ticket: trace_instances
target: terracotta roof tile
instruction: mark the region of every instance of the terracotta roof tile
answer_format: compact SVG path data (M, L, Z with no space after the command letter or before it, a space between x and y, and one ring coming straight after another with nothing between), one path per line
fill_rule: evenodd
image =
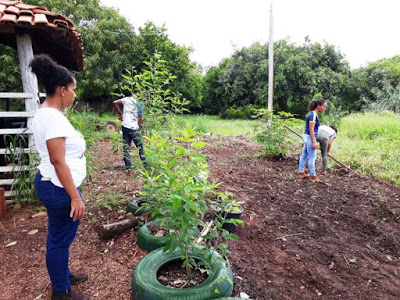
M12 1L0 0L0 4L3 4L8 6L12 6L20 3L20 1Z
M22 15L18 17L17 23L23 24L21 23L29 23L30 25L34 25L33 20L33 16L26 15Z
M27 33L31 35L34 54L46 53L53 57L58 63L62 64L68 68L79 71L84 69L84 50L81 36L76 30L72 21L64 16L57 13L48 11L47 7L26 4L16 1L0 0L0 43L16 48L16 41L15 37L16 33Z
M43 14L35 14L34 17L34 24L48 24L48 21L45 15Z
M29 10L20 10L20 15L29 15L33 16L33 11Z
M31 10L39 8L43 10L47 10L47 8L43 6L38 6L26 4L18 2L16 3L18 4L15 4L16 7L23 10Z
M8 6L5 10L6 13L14 14L18 15L20 10L20 9L14 6Z
M0 20L0 24L3 24L16 23L17 19L17 16L14 14L4 14Z

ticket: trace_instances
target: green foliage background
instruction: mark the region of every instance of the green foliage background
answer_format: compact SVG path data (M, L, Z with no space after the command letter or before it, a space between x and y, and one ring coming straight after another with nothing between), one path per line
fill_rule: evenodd
M157 27L149 21L136 29L115 9L103 7L98 0L26 0L27 4L44 5L51 11L60 13L71 19L83 37L86 71L76 73L78 84L78 99L99 111L112 110L111 101L116 98L115 94L121 93L121 83L125 70L136 71L138 75L146 68L146 64L157 52L166 63L166 70L177 78L170 85L171 93L182 94L182 98L190 101L189 108L192 113L219 114L229 118L242 117L242 114L233 111L249 106L266 108L268 85L268 44L255 43L248 47L236 49L231 57L224 58L218 65L204 69L189 58L193 48L179 45L171 40L165 26ZM386 110L400 112L400 55L374 62L363 68L351 70L344 56L334 45L311 42L307 36L301 46L286 40L276 41L274 45L274 112L282 111L289 112L300 118L306 114L309 101L318 93L328 100L332 114L342 116L351 112L366 111L380 112ZM0 91L21 91L21 84L19 66L16 50L0 45Z

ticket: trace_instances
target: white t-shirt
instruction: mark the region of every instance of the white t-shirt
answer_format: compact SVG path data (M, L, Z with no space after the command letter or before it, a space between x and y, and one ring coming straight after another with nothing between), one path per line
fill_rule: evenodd
M337 136L336 132L335 131L335 130L330 127L326 125L323 125L319 127L319 131L322 131L320 130L327 132L329 135L329 137L333 137L336 138Z
M138 130L139 128L138 120L138 116L139 114L143 114L143 109L140 104L139 101L132 97L128 97L121 99L123 104L123 117L122 126L129 129Z
M76 131L63 113L53 108L44 107L37 110L33 119L32 127L35 146L39 154L41 162L40 161L39 169L42 176L51 178L51 182L58 187L63 187L57 176L54 166L51 164L49 154L47 147L46 141L54 138L65 137L65 160L70 169L74 183L76 187L80 186L86 175L86 159L84 153L86 149L86 144L83 137L80 132Z

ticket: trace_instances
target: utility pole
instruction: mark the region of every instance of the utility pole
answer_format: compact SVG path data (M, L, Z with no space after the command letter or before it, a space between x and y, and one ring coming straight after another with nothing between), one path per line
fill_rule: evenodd
M269 33L269 58L268 89L268 109L271 113L270 116L268 120L268 126L269 128L272 124L272 120L273 100L273 73L274 69L273 64L274 49L273 34L273 15L272 2L271 0L270 8L270 12Z

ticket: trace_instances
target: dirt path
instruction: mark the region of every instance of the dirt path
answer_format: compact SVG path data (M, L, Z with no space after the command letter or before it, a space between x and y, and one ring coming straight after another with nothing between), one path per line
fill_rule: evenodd
M296 178L297 161L293 158L282 161L265 161L254 156L261 148L242 137L231 138L212 138L206 150L213 180L224 182L223 188L236 194L236 199L245 201L243 219L246 227L238 229L239 240L231 243L229 256L235 276L234 296L243 291L253 299L400 299L400 188L384 184L375 179L337 170L326 176L320 176L326 184L317 184ZM91 183L85 185L84 194L90 212L82 223L76 240L71 249L71 270L85 270L89 272L90 280L77 287L78 291L93 295L92 299L130 299L130 275L137 261L146 254L135 245L136 230L132 230L110 241L99 241L94 226L118 220L125 215L125 204L141 186L137 180L126 176L120 155L112 154L110 145L104 141L99 143L94 155L96 164ZM30 218L39 208L9 209L5 219L0 222L0 299L49 299L51 289L45 266L46 217ZM115 206L107 208L105 198L112 199ZM5 248L7 244L15 241L16 245ZM35 229L39 231L34 234L28 234Z

